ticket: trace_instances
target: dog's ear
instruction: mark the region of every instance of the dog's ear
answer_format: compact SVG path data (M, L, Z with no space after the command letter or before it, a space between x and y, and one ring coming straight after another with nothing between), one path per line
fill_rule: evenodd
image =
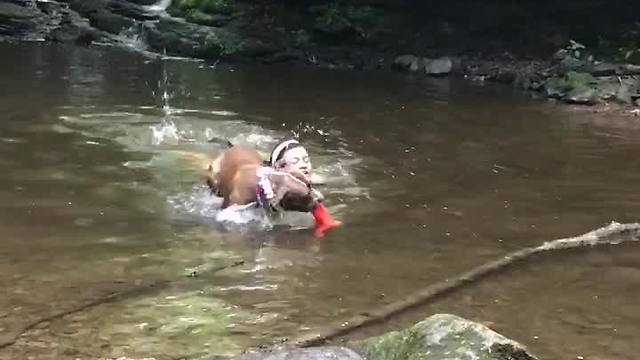
M279 206L286 211L305 212L311 212L316 204L315 200L311 194L299 195L301 194L295 194L291 192L287 192L279 202Z

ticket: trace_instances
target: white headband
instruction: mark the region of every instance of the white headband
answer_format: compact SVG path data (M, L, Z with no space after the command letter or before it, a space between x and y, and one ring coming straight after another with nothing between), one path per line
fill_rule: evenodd
M273 167L274 167L277 159L279 158L281 154L286 148L287 147L292 144L299 144L298 140L292 139L289 140L285 141L277 145L273 151L272 151L270 160L271 164L269 164Z

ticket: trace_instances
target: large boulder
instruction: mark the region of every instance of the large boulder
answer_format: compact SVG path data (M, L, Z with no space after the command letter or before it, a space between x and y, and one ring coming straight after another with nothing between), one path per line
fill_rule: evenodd
M481 324L448 314L436 314L408 329L387 333L383 335L365 340L353 346L355 350L369 360L406 359L453 360L536 360L524 346L497 333Z
M597 79L590 74L585 72L568 71L563 77L552 77L546 80L544 87L547 96L549 97L563 99L569 94L573 94L574 95L582 93L588 93L596 87L597 83Z
M30 40L42 40L47 35L50 21L49 17L37 7L25 1L21 3L0 2L0 36L14 37L19 39Z
M453 62L451 58L447 57L440 57L442 58L430 59L426 58L422 61L424 61L424 65L425 73L429 75L435 76L439 76L448 75L452 70L453 66Z
M89 43L104 37L101 32L91 27L88 20L79 15L76 11L70 9L67 3L52 1L41 1L37 2L29 1L13 0L12 2L0 1L0 36L20 40L50 40L64 42L72 42Z
M236 360L365 360L360 355L351 349L343 347L324 346L326 347L321 347L301 349L295 349L286 351L271 353L252 353L241 356Z
M419 57L414 55L407 54L405 55L401 55L395 58L393 62L394 67L412 72L415 72L419 70L424 68L424 63L423 59Z
M405 330L389 332L380 336L370 338L360 341L348 343L343 347L328 346L302 349L296 349L267 353L255 352L238 357L233 360L395 360L519 360L537 360L524 346L493 331L484 325L449 314L436 314L417 324Z
M265 51L261 46L265 44L250 43L248 39L242 37L237 33L226 28L217 28L194 24L179 19L169 18L163 18L156 22L145 22L144 27L144 32L147 43L153 49L160 52L166 51L171 54L199 58L212 59L223 57L243 56L253 52Z

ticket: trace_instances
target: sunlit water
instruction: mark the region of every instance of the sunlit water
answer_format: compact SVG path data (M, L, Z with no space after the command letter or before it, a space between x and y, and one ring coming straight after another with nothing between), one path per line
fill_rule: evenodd
M296 336L400 298L418 288L442 280L515 249L591 230L611 220L635 222L640 205L638 162L640 127L632 121L587 117L513 95L509 89L476 86L445 78L432 80L391 72L346 72L259 66L214 66L201 62L151 59L114 49L93 50L42 45L0 45L1 120L0 146L0 226L5 237L0 242L0 337L37 318L111 293L137 290L124 298L65 317L33 331L0 353L0 358L70 359L109 356L172 358L189 355L238 353L242 349ZM370 333L407 325L435 312L452 312L476 320L493 322L496 329L528 345L544 359L634 359L640 348L635 340L640 322L640 251L632 245L571 252L539 258L416 311ZM201 181L202 161L225 148L216 138L255 144L265 156L278 140L298 134L311 153L319 189L326 195L331 211L346 224L320 240L313 237L308 214L290 214L270 221L257 211L217 211L219 200L210 196Z

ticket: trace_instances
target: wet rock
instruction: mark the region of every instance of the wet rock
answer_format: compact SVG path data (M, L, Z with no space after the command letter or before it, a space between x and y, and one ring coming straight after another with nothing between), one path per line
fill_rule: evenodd
M158 14L149 12L142 6L135 3L131 1L125 0L112 0L108 2L107 9L112 12L116 14L140 21L150 20L154 20L158 19Z
M185 20L197 24L211 26L215 27L219 27L223 26L227 24L231 21L231 17L227 15L217 14L208 14L198 10L188 12L185 16Z
M493 331L484 325L449 314L436 314L417 324L405 330L389 332L380 336L370 338L360 341L348 343L343 347L319 347L303 349L296 349L271 353L253 353L234 358L234 360L357 360L365 359L370 360L411 359L446 360L537 360L524 346Z
M603 100L608 101L613 101L625 104L631 104L633 99L639 96L640 84L637 78L633 76L611 76L607 77L599 77L596 87L598 97Z
M402 55L395 58L393 62L394 67L412 72L415 72L419 70L424 67L423 59L417 56L408 54L406 55Z
M133 19L120 15L116 14L104 9L101 9L93 13L89 14L89 19L92 26L100 30L105 31L112 34L118 34L129 28L133 27L135 23Z
M235 359L236 360L364 360L361 356L349 348L341 347L321 347L301 349L297 349L269 354L254 353L245 355Z
M454 359L459 360L503 360L507 359L520 360L536 360L524 346L501 335L480 324L450 314L436 314L404 331L390 332L381 336L368 339L355 345L354 349L366 358L372 360L401 359L417 359L426 358L436 360Z
M436 76L448 75L452 71L453 65L453 61L448 57L441 57L443 58L432 59L424 58L424 66L426 74Z
M62 42L77 42L87 44L102 38L103 34L90 26L88 20L69 8L68 4L54 1L40 2L22 1L16 0L12 2L0 2L0 35L9 38L24 40L50 40Z
M620 67L618 65L609 63L601 63L594 65L590 72L593 76L610 76L618 74L619 72Z
M54 30L48 35L48 39L53 41L67 43L73 42L86 45L90 44L95 41L100 41L106 38L105 34L91 26L88 19L82 17L78 14L69 10L69 12L62 20L59 27Z
M571 71L560 77L552 77L546 80L544 84L544 90L547 96L553 98L567 98L568 102L581 103L590 103L586 101L586 97L592 96L591 91L592 90L595 95L595 87L597 84L597 80L589 73Z
M10 36L26 40L42 40L47 32L46 28L49 21L46 15L38 8L26 2L18 3L0 2L0 35Z
M307 61L307 56L305 52L299 49L288 48L282 51L280 51L262 58L262 61L266 63L277 63L298 62L302 62Z
M157 0L127 0L130 2L138 5L147 6L153 5L157 3L159 1Z
M593 105L598 103L598 98L597 94L596 89L588 87L580 87L571 90L561 99L567 103L573 104L588 105Z
M223 56L242 56L251 51L258 52L257 45L253 49L244 45L249 41L238 34L225 28L217 28L194 24L171 18L163 18L156 23L152 23L148 22L144 24L144 31L145 37L149 46L157 51L163 51L166 49L167 53L198 58L213 59Z
M640 49L636 49L631 51L630 51L626 54L625 59L625 61L631 64L636 65L640 65Z

